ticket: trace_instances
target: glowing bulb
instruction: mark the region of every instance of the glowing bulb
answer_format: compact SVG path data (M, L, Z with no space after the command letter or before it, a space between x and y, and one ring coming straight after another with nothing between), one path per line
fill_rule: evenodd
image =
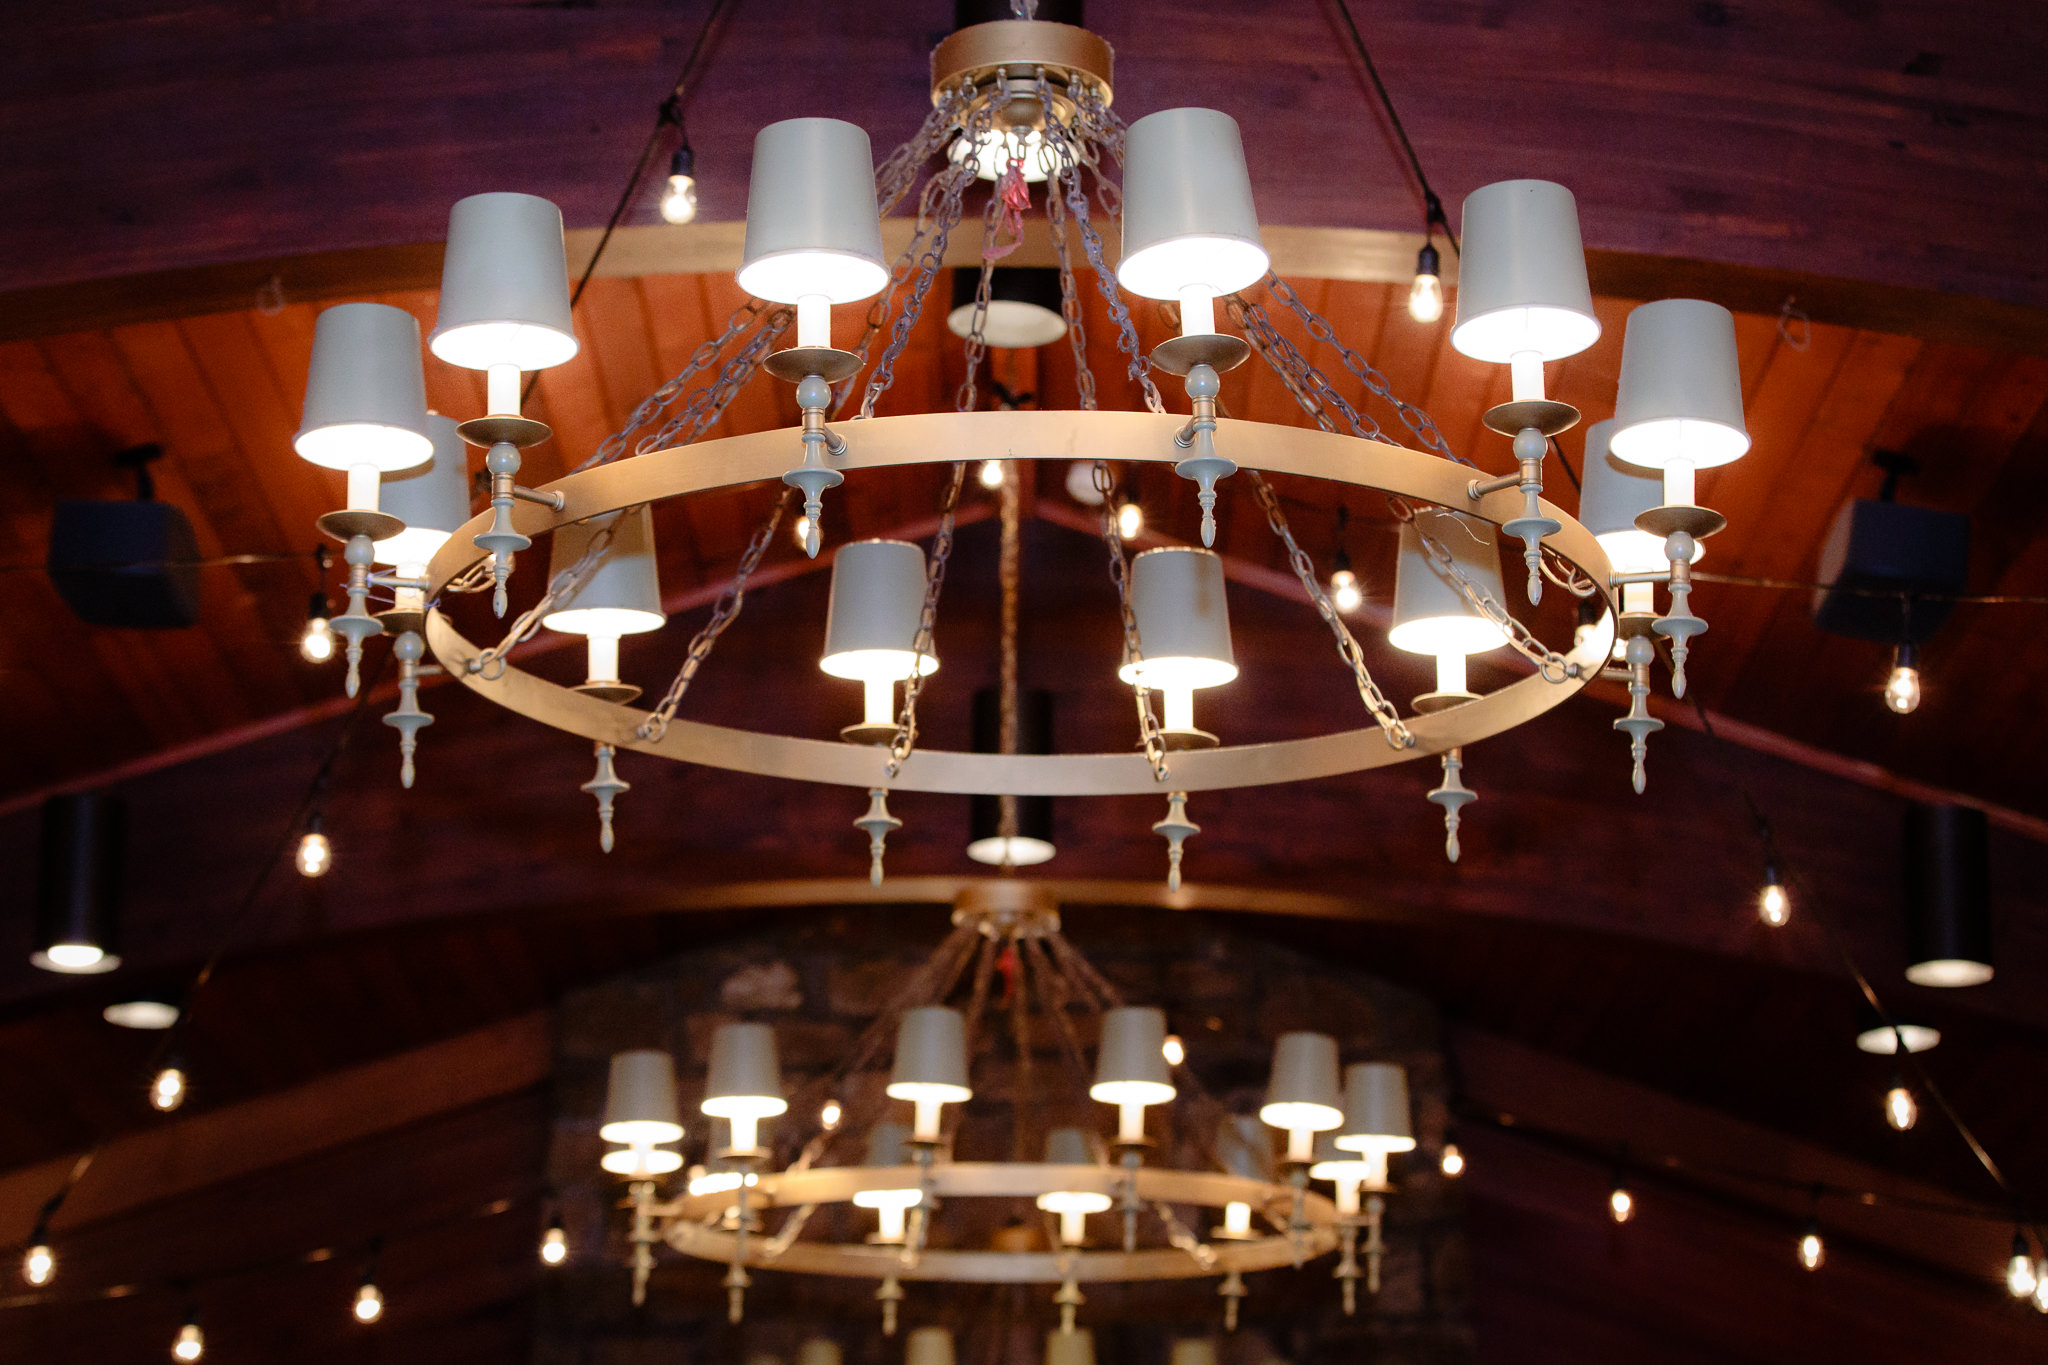
M44 950L43 956L56 970L71 972L87 972L99 966L106 956L104 949L94 944L80 943L61 943L52 945Z
M1001 461L991 459L983 461L978 472L979 481L983 487L990 489L1000 488L1004 480L1004 469Z
M836 1130L843 1117L843 1109L840 1103L835 1099L826 1101L820 1112L820 1122L822 1127L828 1131Z
M1178 1035L1168 1034L1162 1043L1162 1056L1169 1066L1180 1066L1185 1062L1186 1052L1184 1042Z
M1887 706L1897 714L1909 714L1917 708L1921 700L1921 689L1919 672L1917 668L1901 664L1894 667L1885 686L1884 697Z
M1802 1266L1809 1271L1816 1270L1823 1264L1825 1257L1825 1248L1821 1237L1816 1229L1809 1228L1800 1240L1798 1250L1799 1259Z
M1618 1185L1611 1191L1608 1202L1611 1218L1617 1224L1627 1223L1633 1215L1635 1208L1632 1194L1626 1187Z
M366 1280L360 1287L354 1301L352 1310L355 1318L362 1323L374 1323L380 1319L384 1310L384 1300L380 1290L374 1283Z
M1408 309L1412 318L1419 323L1432 323L1440 318L1443 311L1444 297L1441 279L1439 254L1433 244L1426 242L1418 254L1417 269L1408 299Z
M672 224L684 224L692 221L696 217L698 206L696 184L693 176L684 174L668 176L666 187L660 201L659 210L664 220Z
M1466 1163L1461 1151L1456 1144L1445 1144L1440 1157L1440 1169L1443 1175L1449 1178L1457 1178L1463 1173Z
M150 1102L155 1109L162 1112L175 1111L183 1102L187 1092L187 1080L182 1070L174 1065L168 1065L158 1072L152 1083L150 1091Z
M333 658L336 649L335 637L325 616L316 616L309 619L299 642L299 651L303 659L311 663L323 663Z
M315 879L325 874L331 868L332 854L331 845L326 835L318 830L309 830L302 837L296 853L296 866L301 875Z
M2036 1310L2048 1314L2048 1259L2044 1259L2036 1268L2036 1282L2033 1294L2033 1302Z
M1117 510L1117 526L1120 537L1127 540L1134 538L1141 532L1144 526L1144 516L1141 508L1134 502L1126 501Z
M1339 612L1348 614L1357 610L1363 604L1363 595L1356 574L1348 568L1340 568L1333 573L1330 580L1331 596L1333 604Z
M1894 1130L1903 1132L1913 1128L1918 1118L1917 1102L1909 1089L1895 1082L1885 1097L1885 1112L1887 1121Z
M1773 876L1762 891L1759 902L1759 916L1763 923L1774 928L1783 926L1789 921L1789 901L1783 888Z
M795 544L799 549L806 549L810 531L810 522L807 515L801 515L792 523L792 537Z
M2031 1256L2023 1233L2015 1233L2013 1252L2008 1268L2007 1279L2008 1290L2015 1299L2026 1299L2033 1295L2040 1286L2040 1277Z
M31 1286L42 1287L53 1279L55 1266L53 1253L48 1246L39 1242L29 1248L23 1263L23 1277Z
M174 1358L183 1362L194 1362L199 1360L204 1352L204 1336L195 1320L188 1320L178 1333L171 1351Z
M558 1266L564 1263L567 1258L569 1249L565 1230L558 1220L546 1230L541 1245L539 1255L544 1264L551 1266Z

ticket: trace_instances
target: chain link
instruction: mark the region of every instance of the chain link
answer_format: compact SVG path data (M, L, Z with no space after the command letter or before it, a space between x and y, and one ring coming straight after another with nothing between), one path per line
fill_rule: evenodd
M1403 749L1414 746L1414 736L1371 676L1359 644L1325 592L1310 557L1298 545L1276 493L1259 470L1249 470L1247 474L1272 529L1285 546L1291 565L1317 610L1334 635L1339 654L1352 672L1360 698L1392 748Z
M1384 435L1376 421L1357 411L1330 383L1326 375L1306 359L1288 338L1277 330L1263 309L1243 299L1239 294L1226 299L1226 313L1240 326L1255 351L1278 373L1299 405L1325 430L1335 431L1334 423L1329 419L1328 408L1334 407L1357 437L1378 440Z
M624 428L606 438L593 454L576 467L576 472L613 461L625 453L626 445L633 434L653 424L682 393L689 381L715 364L729 345L761 316L763 309L770 306L759 300L751 298L732 313L720 334L701 343L682 370L659 387L635 409Z
M933 637L938 605L954 540L956 511L967 468L966 462L956 462L943 499L938 532L934 541L917 631L913 643L913 658L933 657ZM914 750L917 736L916 707L925 673L914 666L904 686L904 698L896 733L890 742L887 775L893 780Z
M1387 501L1397 519L1414 525L1421 543L1444 574L1474 608L1506 633L1508 644L1535 665L1546 681L1560 683L1581 675L1580 666L1546 645L1510 614L1489 589L1475 582L1460 568L1450 550L1415 520L1415 510L1405 499L1390 496Z
M727 627L739 616L743 608L747 583L775 538L795 491L784 487L764 523L757 530L743 554L732 579L714 605L710 618L692 639L687 656L661 701L635 730L640 739L657 742L663 738L695 676Z
M626 508L594 535L577 561L553 576L539 601L514 621L498 645L484 650L468 663L467 670L495 682L505 671L510 650L531 637L539 629L542 618L550 612L555 604L574 591L603 557L610 545L618 521L636 512L637 508Z
M1093 484L1101 496L1100 533L1109 551L1109 572L1117 597L1122 630L1125 663L1137 663L1144 658L1129 589L1129 564L1117 518L1115 476L1107 462L1098 460L1093 467ZM1157 781L1164 782L1169 774L1167 756L1161 725L1152 707L1149 688L1136 681L1133 692L1143 751Z

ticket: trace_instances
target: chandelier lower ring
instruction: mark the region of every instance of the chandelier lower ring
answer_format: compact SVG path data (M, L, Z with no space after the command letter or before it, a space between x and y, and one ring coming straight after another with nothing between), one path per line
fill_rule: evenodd
M1578 693L1607 663L1619 604L1607 584L1613 569L1591 532L1561 509L1542 501L1542 511L1561 525L1544 542L1597 586L1608 608L1604 627L1586 631L1565 657L1578 674L1558 683L1530 675L1455 708L1407 720L1415 745L1394 749L1377 725L1308 738L1174 753L1164 783L1142 753L1008 755L917 749L891 778L886 750L674 719L658 740L637 733L649 713L577 693L509 665L487 672L471 671L484 650L461 634L438 608L429 611L424 636L437 661L466 686L514 712L597 743L711 767L843 786L956 794L1082 796L1216 790L1316 779L1390 765L1481 742L1536 718ZM955 461L962 452L1002 451L1005 459L1173 464L1181 455L1173 440L1186 419L1173 414L1057 410L919 414L842 423L847 452L831 462L840 472ZM1498 526L1524 513L1518 488L1470 498L1471 467L1392 444L1304 428L1221 418L1215 438L1243 468L1325 479L1457 509ZM778 480L799 433L784 428L675 447L584 470L545 486L564 506L519 502L509 512L515 529L529 537L615 510L712 489ZM482 556L472 542L492 521L487 511L458 529L428 567L429 601Z
M1333 1200L1311 1189L1300 1193L1302 1215L1308 1225L1298 1241L1282 1233L1205 1245L1206 1257L1168 1246L1137 1251L1071 1249L1039 1251L923 1249L909 1266L899 1246L795 1241L780 1249L758 1234L741 1239L717 1226L736 1201L733 1191L686 1197L648 1207L669 1247L692 1257L723 1263L738 1259L748 1268L880 1280L1051 1284L1200 1278L1286 1267L1336 1250L1344 1223ZM1030 1198L1058 1191L1120 1195L1127 1173L1113 1167L1017 1163L939 1163L930 1167L929 1184L936 1198ZM1139 1167L1135 1174L1137 1199L1144 1204L1191 1205L1219 1209L1238 1202L1286 1219L1297 1193L1291 1186L1221 1173ZM816 1167L761 1176L746 1192L750 1209L846 1204L862 1189L915 1188L922 1176L918 1168Z

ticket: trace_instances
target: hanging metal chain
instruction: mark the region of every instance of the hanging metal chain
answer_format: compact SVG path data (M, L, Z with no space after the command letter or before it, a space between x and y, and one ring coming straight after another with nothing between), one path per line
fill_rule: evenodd
M1002 209L1001 197L992 195L984 217L981 266L978 273L973 310L964 349L965 375L955 397L955 409L961 412L973 412L979 404L978 377L987 349L985 330L992 294L995 259L989 253L998 233Z
M574 591L601 560L609 549L615 528L624 517L632 515L638 508L626 508L594 535L580 558L553 576L539 601L514 621L499 644L483 651L468 663L466 670L493 682L503 675L510 651L536 633L543 617L551 611L555 603Z
M1046 204L1052 240L1057 258L1061 297L1061 311L1075 365L1078 398L1081 411L1095 411L1099 408L1096 384L1088 359L1086 337L1077 284L1070 256L1064 203L1055 186L1048 190Z
M913 657L917 660L933 656L933 637L937 610L954 541L956 510L967 467L965 462L956 462L943 499L939 527L933 546L924 599L913 645ZM887 776L893 780L914 750L917 736L916 707L925 671L914 665L904 685L904 698L896 733L890 742Z
M1369 391L1394 407L1410 430L1424 447L1458 463L1472 465L1471 461L1454 453L1426 411L1394 395L1386 378L1357 352L1339 339L1332 324L1325 318L1308 308L1291 286L1270 271L1265 281L1268 291L1301 319L1312 338L1332 346L1342 358L1344 363Z
M760 300L750 299L731 314L721 332L698 346L683 369L659 387L635 409L624 428L608 437L593 454L576 467L576 472L616 460L624 454L628 440L637 432L653 424L682 394L689 381L716 364L727 347L772 306Z
M1331 385L1326 375L1303 356L1293 342L1277 329L1263 310L1234 294L1225 301L1226 312L1241 328L1255 351L1280 376L1297 402L1325 430L1336 430L1327 410L1334 407L1355 435L1366 439L1383 440L1383 431L1373 419L1359 412Z
M1116 485L1114 474L1107 462L1097 461L1092 469L1094 485L1102 500L1098 528L1109 552L1109 573L1117 595L1126 664L1139 662L1144 658L1129 587L1129 565L1118 521L1115 497ZM1161 724L1151 705L1150 691L1141 681L1131 684L1144 754L1157 782L1165 782L1169 775L1167 755Z
M1015 464L1005 463L999 494L1000 529L999 558L1000 623L998 752L1010 756L1018 752L1019 659L1018 652L1021 540L1021 518L1019 476ZM1019 829L1019 798L1010 791L998 796L998 833L1003 841L1003 867L1008 870Z
M1449 549L1419 524L1415 525L1419 539L1442 572L1459 590L1468 603L1505 632L1508 644L1535 665L1546 682L1559 683L1582 675L1580 666L1546 645L1510 614L1489 589L1473 581L1458 564ZM1389 496L1388 503L1398 520L1415 524L1415 509L1405 499Z
M764 523L755 532L740 560L732 579L715 603L710 617L692 639L686 658L660 702L635 731L642 740L659 741L664 735L695 676L725 630L742 612L747 584L774 539L794 495L794 489L783 488Z
M1323 589L1313 562L1297 543L1277 495L1259 470L1246 471L1275 535L1284 543L1291 565L1318 612L1334 634L1339 655L1353 673L1357 691L1369 714L1382 730L1391 748L1402 749L1412 747L1416 741L1394 706L1376 684L1366 665L1361 647Z

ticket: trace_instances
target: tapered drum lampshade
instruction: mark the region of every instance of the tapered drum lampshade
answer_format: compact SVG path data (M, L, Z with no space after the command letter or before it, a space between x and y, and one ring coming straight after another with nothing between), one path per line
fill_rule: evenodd
M429 463L382 479L379 508L405 523L405 531L374 543L377 564L425 566L460 526L470 518L470 476L466 443L459 437L454 419L430 413L425 420L433 448Z
M895 1167L909 1165L914 1158L909 1144L913 1135L907 1125L886 1122L876 1124L870 1129L865 1149L864 1164L870 1167Z
M95 793L80 793L48 798L43 807L31 965L62 974L101 974L119 967L117 935L125 858L125 809L118 800Z
M1415 1149L1405 1069L1392 1063L1375 1062L1352 1065L1346 1072L1344 1120L1334 1141L1337 1148L1358 1152L1405 1152Z
M886 1092L890 1097L913 1102L917 1116L912 1130L916 1140L928 1142L938 1139L940 1105L967 1101L972 1095L968 1074L964 1018L957 1010L941 1006L922 1006L905 1011L900 1020L893 1069Z
M348 303L324 310L317 319L301 426L294 439L294 450L310 463L329 469L386 473L418 467L433 456L433 441L429 432L418 324L412 314L398 308L372 303ZM372 499L358 502L352 477L351 505L375 508L373 478L370 484Z
M843 545L834 556L824 653L819 665L828 675L848 679L901 681L915 671L928 675L939 667L937 658L929 654L919 657L914 650L926 588L925 558L919 546L896 540L866 540Z
M805 1340L799 1348L796 1365L843 1365L843 1353L839 1343L828 1338L812 1337Z
M1096 1159L1087 1135L1083 1130L1073 1127L1060 1127L1048 1130L1044 1159L1047 1164L1062 1165L1097 1165Z
M1579 519L1596 537L1618 573L1656 572L1666 568L1663 538L1635 527L1638 515L1662 504L1663 482L1658 470L1626 462L1613 452L1611 438L1618 424L1611 419L1591 424L1586 433ZM1693 563L1703 558L1703 551L1695 549ZM1624 588L1651 588L1649 584L1630 584Z
M646 1049L615 1053L611 1060L607 1100L600 1136L608 1142L640 1146L679 1141L684 1131L680 1119L672 1057L665 1051Z
M1507 642L1506 632L1474 606L1424 543L1425 532L1443 547L1471 582L1501 601L1502 589L1497 548L1491 524L1437 508L1418 508L1412 520L1401 527L1397 561L1395 601L1388 641L1398 649L1436 657L1438 694L1461 694L1466 691L1465 656L1490 650Z
M1174 1341L1170 1355L1170 1365L1218 1365L1218 1355L1215 1342L1209 1338L1184 1338Z
M1091 1097L1103 1103L1148 1105L1168 1102L1176 1094L1164 1053L1166 1022L1163 1012L1154 1007L1117 1007L1102 1014L1102 1039L1098 1054L1095 1080L1090 1091Z
M1050 1330L1046 1336L1045 1365L1095 1365L1095 1355L1091 1330L1084 1328L1077 1328L1071 1331Z
M755 1149L759 1121L786 1112L787 1104L781 1093L781 1080L774 1032L768 1025L756 1023L726 1023L714 1033L704 1098L699 1107L705 1114L730 1120L734 1149Z
M1513 180L1483 186L1464 200L1456 318L1451 335L1452 345L1463 354L1491 363L1511 363L1517 355L1532 354L1544 362L1562 359L1591 347L1601 334L1588 283L1575 200L1564 186L1541 180Z
M1059 1215L1062 1244L1077 1245L1085 1239L1085 1220L1088 1215L1107 1211L1114 1203L1110 1195L1100 1190L1060 1190L1039 1195L1034 1203L1041 1210ZM1060 1127L1048 1131L1044 1158L1046 1165L1091 1166L1098 1165L1087 1134L1078 1128Z
M1982 810L1967 807L1915 805L1905 813L1904 863L1907 916L1908 980L1920 986L1954 988L1982 985L1994 977L1988 855L1988 820Z
M761 299L796 304L811 296L836 305L870 298L887 284L888 272L880 236L872 151L866 131L853 124L826 118L798 118L763 127L755 139L742 264L736 277L741 288Z
M1289 1159L1304 1160L1310 1155L1309 1134L1338 1127L1343 1119L1343 1098L1339 1080L1337 1043L1331 1036L1312 1032L1292 1032L1282 1035L1276 1043L1266 1102L1259 1111L1262 1121L1289 1133Z
M474 195L456 202L451 211L437 322L429 344L436 356L451 364L479 371L502 365L533 371L565 363L579 352L572 320L561 212L551 201L527 194L500 192Z
M1716 303L1687 299L1669 299L1641 305L1631 312L1626 325L1612 444L1613 452L1628 463L1663 470L1675 464L1697 469L1727 464L1743 455L1751 445L1744 414L1741 376L1732 312Z
M1164 689L1211 687L1232 681L1238 674L1231 645L1222 560L1213 551L1184 547L1166 547L1140 553L1132 562L1131 597L1143 659L1124 663L1119 672L1121 680Z
M612 535L604 552L573 589L561 595L554 609L544 616L541 624L552 630L589 637L589 678L594 682L617 681L619 637L658 630L664 623L650 507L644 505L561 527L554 534L550 565L550 581L582 560L598 536L608 528Z
M1229 115L1207 108L1178 108L1153 113L1132 123L1127 135L1123 185L1123 254L1116 273L1123 288L1144 297L1188 301L1191 292L1208 299L1242 290L1264 277L1270 260L1261 239L1239 127Z
M924 1326L911 1332L906 1345L904 1365L955 1365L954 1339L949 1329L937 1326Z

